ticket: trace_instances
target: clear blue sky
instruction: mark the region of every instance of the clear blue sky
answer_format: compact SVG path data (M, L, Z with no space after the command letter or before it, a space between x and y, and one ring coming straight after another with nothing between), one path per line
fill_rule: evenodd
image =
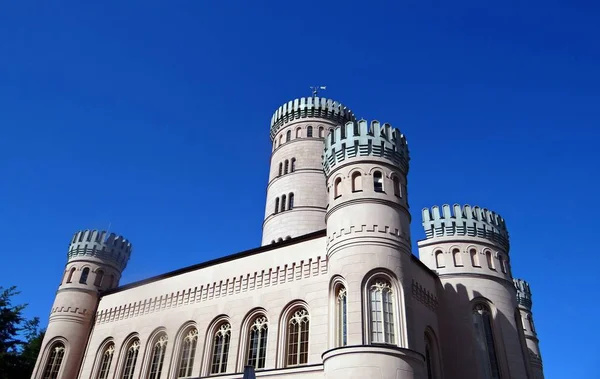
M17 300L31 303L25 314L46 320L66 261L66 250L72 234L79 229L108 227L133 241L134 251L121 283L127 283L210 259L259 246L270 152L269 123L273 111L283 102L310 94L309 85L328 85L325 95L351 107L358 116L392 123L406 134L412 154L409 182L414 241L425 237L420 224L420 209L442 203L468 203L490 208L505 216L511 236L511 258L514 275L530 281L534 292L534 314L548 379L597 377L598 339L598 252L592 239L598 235L595 201L598 194L600 98L599 8L574 1L504 2L496 7L472 1L442 5L419 1L360 2L358 6L346 1L179 1L105 1L98 5L82 5L77 2L6 1L0 10L0 227L2 263L0 286L17 285L22 292Z

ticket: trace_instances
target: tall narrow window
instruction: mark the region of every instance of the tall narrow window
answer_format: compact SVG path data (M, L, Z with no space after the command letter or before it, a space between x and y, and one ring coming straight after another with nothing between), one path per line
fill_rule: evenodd
M395 343L393 304L393 293L390 283L384 280L378 279L371 284L369 290L370 300L369 298L371 321L371 343L387 343L391 344Z
M179 360L178 378L191 376L194 362L194 359L198 337L198 332L196 328L193 328L186 334L181 343L181 348Z
M471 249L470 252L471 263L473 267L481 267L479 262L479 258L476 249Z
M283 142L283 137L281 134L279 137L279 145L280 147Z
M283 163L280 162L279 165L278 176L281 176L283 171Z
M42 379L57 379L61 366L64 357L65 349L65 345L59 342L51 346L46 364L43 375Z
M255 319L250 328L249 339L248 352L246 364L252 366L256 369L260 369L265 367L267 337L268 330L267 319L265 316L260 316Z
M300 138L301 136L301 128L297 128L296 131L296 138Z
M281 199L281 210L282 212L286 210L286 195L283 195Z
M498 256L500 267L503 273L507 273L506 264L506 262L503 256L502 255L498 255Z
M291 139L291 130L288 130L286 133L286 142L289 142Z
M397 176L394 176L393 179L393 185L394 195L398 197L401 197L400 188L400 182Z
M284 174L288 174L289 166L289 161L287 160L285 160L284 167Z
M445 267L444 256L442 251L440 250L439 250L435 252L436 266L438 268L443 268Z
M432 379L434 378L433 373L433 369L431 359L431 349L430 345L426 342L425 351L426 365L427 375L427 379Z
M73 276L76 270L76 268L71 268L67 277L67 279L66 283L70 283L72 282Z
M334 184L334 198L337 198L341 196L341 192L342 180L339 176L335 181Z
M291 316L288 322L287 345L287 366L292 366L304 364L308 363L308 350L309 328L309 319L310 319L308 311L304 309L299 309Z
M453 256L454 266L459 267L463 266L462 257L461 253L459 249L454 249L452 253Z
M107 379L109 371L111 366L112 360L114 353L115 347L114 343L110 343L105 349L102 355L97 379Z
M490 251L486 251L486 258L489 270L490 269L495 270L495 268L493 260L492 254Z
M104 271L100 269L97 269L95 273L95 278L94 285L98 287L102 286L103 279L104 275Z
M475 332L475 340L478 357L477 361L479 366L480 374L480 378L499 379L500 377L499 370L495 348L495 344L493 336L491 313L490 309L486 306L482 304L476 304L473 309L473 321Z
M292 210L294 206L294 194L292 193L290 193L288 199L289 197L289 201L288 210Z
M227 362L229 345L230 341L231 331L231 327L229 323L223 323L219 328L215 334L213 341L212 357L211 374L221 373L225 373L227 368Z
M274 212L276 215L279 211L279 198L276 198L275 201L275 208Z
M362 191L362 176L360 172L354 172L352 175L352 191L354 192L358 192Z
M161 376L165 353L167 345L168 339L166 334L162 334L155 343L153 347L148 379L160 379Z
M296 168L296 158L292 158L291 161L291 167L290 172L294 172Z
M313 137L313 128L312 126L308 126L307 129L307 137Z
M127 350L122 374L121 379L132 379L134 376L134 372L135 368L140 347L140 343L138 339L135 339L129 346Z
M323 127L319 127L319 138L323 138L324 136L324 129Z
M383 192L383 177L381 172L379 171L375 171L373 174L374 187L374 191L377 192Z
M337 346L347 346L347 292L344 286L339 285L337 289L336 300L336 326Z
M86 267L82 271L82 273L80 277L79 283L82 284L87 284L87 281L89 274L90 269Z

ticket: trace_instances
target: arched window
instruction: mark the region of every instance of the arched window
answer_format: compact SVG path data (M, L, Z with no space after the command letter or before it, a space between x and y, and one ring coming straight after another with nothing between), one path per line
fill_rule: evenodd
M76 268L71 268L68 274L66 283L71 283L73 278L73 276L76 270Z
M439 378L439 372L438 349L436 341L434 337L427 331L425 333L425 354L427 375L427 379L435 379Z
M500 377L494 339L493 335L492 318L490 309L485 304L477 303L473 309L473 321L475 332L475 339L478 358L477 360L479 367L481 378L499 379Z
M377 192L383 192L383 177L381 172L379 171L375 171L373 174L374 187L374 191Z
M294 206L294 195L295 194L291 193L289 195L289 201L288 210L292 210Z
M486 255L487 262L489 270L490 269L495 270L495 268L493 260L492 254L490 251L486 251L485 255Z
M477 253L476 249L471 249L470 252L471 263L473 267L480 267L479 257Z
M294 312L289 319L287 327L288 328L286 352L287 360L287 366L292 366L304 364L308 362L309 323L310 319L308 311L304 307Z
M274 212L276 215L279 211L279 198L276 198L275 201L275 208Z
M286 195L283 195L281 199L281 210L282 212L286 210Z
M65 351L65 347L63 343L58 342L51 346L49 351L49 355L46 363L42 379L57 379L61 366L64 356Z
M291 161L291 167L290 172L294 172L296 168L295 165L296 167L296 158L292 158Z
M284 167L284 174L288 174L289 166L289 161L287 160L285 160Z
M288 130L286 133L286 142L289 142L291 139L291 130Z
M229 323L225 322L218 328L216 332L213 340L212 355L211 374L221 373L225 373L227 368L227 364L228 352L230 342L231 332L231 327Z
M103 351L100 363L97 379L107 379L115 349L114 343L110 343Z
M86 267L87 268L84 268L80 277L79 283L82 284L87 284L87 281L89 274L90 269Z
M506 265L506 261L503 256L504 255L498 255L498 257L500 265L501 270L503 273L507 273Z
M313 128L312 126L308 126L307 129L307 137L313 137Z
M443 251L439 250L435 252L436 263L436 267L439 268L444 268L445 266Z
M162 371L163 363L168 340L167 335L163 333L154 344L152 351L152 355L150 363L149 374L148 379L160 379Z
M530 314L527 314L526 318L530 327L530 330L535 333L535 329L532 317Z
M283 163L280 162L279 165L278 176L281 176L283 171Z
M124 367L122 372L121 379L132 379L134 376L134 372L135 368L140 347L139 339L134 339L130 344L127 349L125 358Z
M362 176L360 172L354 172L352 175L352 191L354 192L358 192L362 191Z
M393 180L393 185L394 195L398 197L401 197L400 188L400 182L398 177L394 175Z
M347 346L347 292L344 286L340 284L336 289L336 340L337 346Z
M336 178L336 179L334 183L334 198L337 198L341 196L342 195L341 190L342 179L340 177Z
M95 273L95 278L94 285L98 287L102 286L102 283L104 275L104 271L100 269L97 269Z
M283 137L281 134L279 137L279 145L280 147L283 141Z
M198 337L198 332L196 328L191 328L193 329L189 330L181 342L181 348L179 358L178 374L178 378L191 376L193 367Z
M300 138L301 136L301 128L297 128L296 131L296 138Z
M459 249L454 249L452 253L453 256L454 266L459 267L463 266L462 257L461 253Z
M372 281L369 287L370 321L371 343L383 343L394 344L395 342L393 300L393 294L391 285L387 280L381 279L377 279Z
M249 333L247 358L246 365L252 366L256 369L265 368L266 350L268 327L268 319L263 315L256 317L251 325Z
M323 138L324 137L323 133L324 135L324 129L323 127L319 127L319 138Z

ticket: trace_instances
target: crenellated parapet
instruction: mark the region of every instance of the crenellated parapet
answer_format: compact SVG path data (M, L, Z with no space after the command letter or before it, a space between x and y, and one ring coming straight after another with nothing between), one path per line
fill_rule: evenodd
M319 118L326 119L338 124L343 124L349 121L355 120L355 117L351 110L340 103L329 99L317 97L303 97L288 102L279 107L274 113L271 120L271 130L270 132L271 140L273 140L278 130L284 125L297 119L306 118Z
M394 128L388 123L381 124L377 121L373 121L369 124L366 120L350 121L344 125L336 127L326 138L323 159L323 168L327 176L335 166L347 159L358 157L376 157L388 159L401 168L404 173L408 173L409 161L409 152L406 138L398 129Z
M476 206L472 207L469 205L462 206L456 203L452 208L449 204L444 204L441 212L439 206L434 206L430 209L425 207L422 211L423 225L427 240L438 237L457 236L469 236L483 238L488 240L500 246L508 253L510 245L509 242L509 236L504 219L498 214L487 209Z
M70 260L79 257L94 257L112 262L120 271L124 270L130 257L132 246L130 242L123 237L115 234L97 230L86 230L75 233L71 241L68 252L68 259Z
M532 306L532 298L529 283L521 279L513 279L514 285L517 291L517 300L518 304L526 308L531 310Z

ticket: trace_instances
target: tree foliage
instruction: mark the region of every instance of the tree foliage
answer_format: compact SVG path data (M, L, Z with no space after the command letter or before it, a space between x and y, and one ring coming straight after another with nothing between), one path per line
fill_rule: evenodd
M44 331L39 329L39 317L27 320L22 313L28 304L12 305L12 297L19 294L15 286L5 289L0 285L0 379L28 379L31 375L40 349L44 334Z

